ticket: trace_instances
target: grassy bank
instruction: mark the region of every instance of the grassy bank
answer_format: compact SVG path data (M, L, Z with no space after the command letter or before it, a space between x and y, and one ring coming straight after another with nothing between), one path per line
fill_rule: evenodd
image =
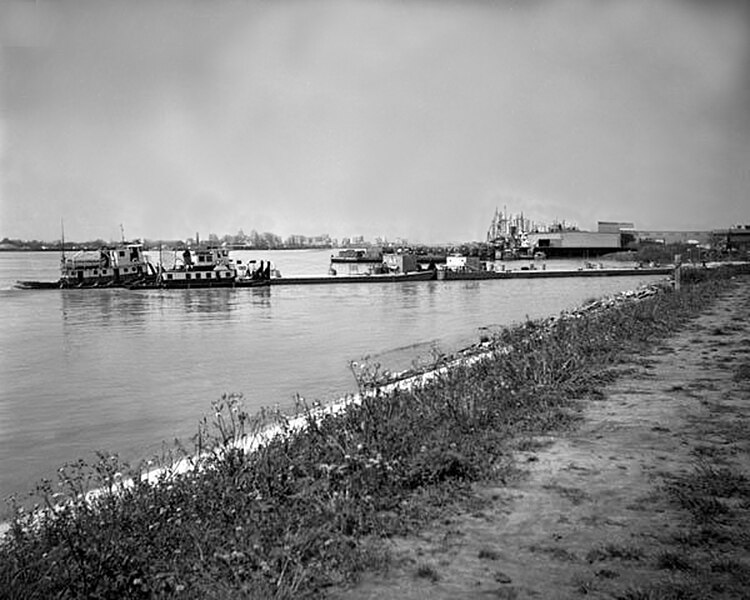
M710 303L720 289L731 284L726 271L697 271L684 278L681 293L667 291L636 300L597 305L564 318L528 323L503 331L491 340L488 359L450 369L422 387L369 397L344 412L312 420L307 430L277 437L250 454L231 448L213 454L204 450L239 438L274 420L284 428L283 415L246 416L235 397L217 403L214 423L204 423L188 455L201 453L193 471L172 475L167 468L156 482L139 477L148 465L131 468L106 454L94 465L77 464L62 470L59 482L41 484L39 511L17 512L10 532L0 548L0 590L10 598L88 597L304 597L351 578L364 568L388 560L384 538L417 529L452 503L461 502L475 480L512 478L516 470L512 451L529 443L535 435L569 426L576 418L575 405L615 375L612 367L677 328ZM119 492L82 500L86 490L101 487ZM166 467L181 451L176 449L160 459ZM130 488L122 485L129 477L137 483Z

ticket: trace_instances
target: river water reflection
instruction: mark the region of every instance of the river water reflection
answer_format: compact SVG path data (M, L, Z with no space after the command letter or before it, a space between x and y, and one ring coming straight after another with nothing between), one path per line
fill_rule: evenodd
M406 369L416 358L430 356L433 346L448 352L477 341L479 328L502 326L525 319L546 316L577 305L588 299L636 287L654 276L491 281L417 282L386 285L358 284L198 290L10 290L14 279L56 279L58 257L50 253L0 253L0 300L5 318L0 324L0 497L30 489L41 476L50 477L61 463L91 456L95 450L113 451L132 461L159 452L162 440L189 439L213 400L228 392L243 393L248 410L270 405L290 406L296 393L325 402L355 389L348 362L368 355L390 369ZM328 251L286 252L259 254L257 258L270 259L287 275L324 274L328 264Z

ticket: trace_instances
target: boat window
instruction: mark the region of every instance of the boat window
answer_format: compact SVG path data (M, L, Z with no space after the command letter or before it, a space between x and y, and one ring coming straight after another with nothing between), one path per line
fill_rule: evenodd
M191 279L191 275L190 273L186 273L186 279L189 280Z
M173 279L173 275L171 274L167 274L167 279L169 280Z
M93 272L94 275L97 275L98 274L98 270L96 269L94 269Z
M211 279L211 275L213 275L209 272L210 273L206 273L206 277L207 279Z
M196 279L201 279L201 273L196 273L195 276Z
M199 255L198 257L198 261L201 262L205 262L205 257L203 255Z
M125 251L121 251L123 250L119 251L119 255L120 257L124 257L125 255Z

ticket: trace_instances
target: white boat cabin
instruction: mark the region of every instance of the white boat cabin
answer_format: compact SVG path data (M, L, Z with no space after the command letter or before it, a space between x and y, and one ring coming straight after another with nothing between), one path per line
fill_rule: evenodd
M79 251L68 257L63 257L61 264L61 278L64 283L70 285L97 285L116 284L131 280L139 279L153 272L153 267L144 254L142 243L126 243L112 248L104 247L95 251Z
M184 283L211 281L231 281L237 277L237 270L229 257L229 249L216 247L185 249L175 261L174 267L163 271L161 277L165 282Z

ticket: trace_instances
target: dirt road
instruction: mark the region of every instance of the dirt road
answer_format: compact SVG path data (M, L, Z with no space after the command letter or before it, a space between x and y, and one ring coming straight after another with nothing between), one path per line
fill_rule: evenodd
M739 278L738 285L718 298L714 306L653 350L621 368L623 375L605 389L601 398L585 402L582 424L574 432L533 442L532 449L519 452L519 463L529 473L506 485L476 487L478 509L450 516L418 537L393 541L394 562L388 572L367 575L356 587L331 593L330 597L340 599L583 598L750 598L750 506L750 277Z

